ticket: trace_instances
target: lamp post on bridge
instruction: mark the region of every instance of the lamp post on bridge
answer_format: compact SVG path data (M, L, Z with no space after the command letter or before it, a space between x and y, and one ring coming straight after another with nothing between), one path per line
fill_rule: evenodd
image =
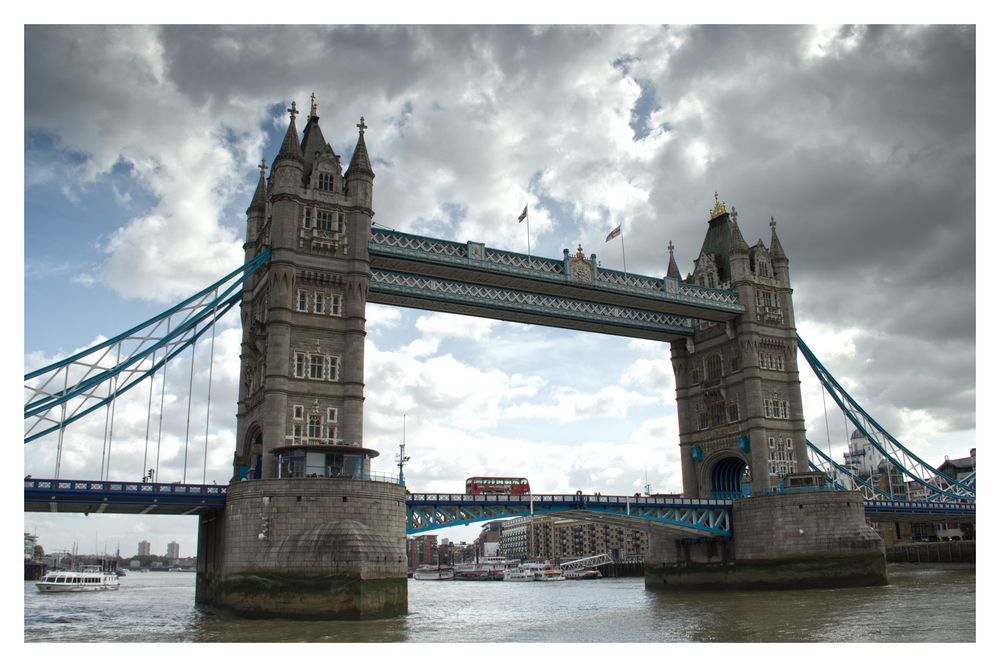
M411 458L405 455L405 422L406 416L404 412L403 419L403 437L402 442L399 446L399 453L396 458L399 469L399 476L398 481L399 485L405 487L403 467Z

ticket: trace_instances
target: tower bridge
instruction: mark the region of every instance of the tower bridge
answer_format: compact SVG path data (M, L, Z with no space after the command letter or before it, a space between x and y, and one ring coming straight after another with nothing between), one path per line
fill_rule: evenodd
M293 102L287 131L269 172L264 161L248 211L244 267L163 315L64 361L25 375L25 443L57 436L56 479L25 479L25 511L48 511L197 514L199 519L198 601L253 615L364 618L392 615L406 611L405 534L504 516L546 513L647 526L652 536L645 570L647 587L877 584L886 582L882 541L865 523L865 512L974 516L974 478L947 480L913 456L852 401L810 352L805 358L848 416L901 471L936 495L937 503L882 497L848 471L836 471L806 442L797 353L805 347L796 334L789 265L772 217L769 243L746 244L735 211L716 199L692 274L682 279L670 245L666 274L658 278L606 270L580 247L557 258L534 257L487 247L480 242L436 239L372 227L374 174L367 150L363 117L347 171L323 136L314 101L300 139ZM371 302L655 340L669 344L675 380L684 494L677 500L556 494L515 498L414 494L370 467L378 452L363 445L365 307ZM243 331L232 484L202 485L58 479L63 433L73 421L112 409L116 397L151 378L238 303ZM845 490L790 489L797 481L823 487L823 478ZM693 545L677 541L678 535L711 538Z

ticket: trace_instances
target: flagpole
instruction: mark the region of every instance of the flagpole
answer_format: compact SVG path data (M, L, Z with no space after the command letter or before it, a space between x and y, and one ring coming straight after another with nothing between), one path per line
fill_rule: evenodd
M623 262L623 270L627 277L627 266L625 258L624 234L623 224L621 225L622 231L620 235L622 248Z
M527 206L525 209L526 215L525 217L527 234L527 238L528 254L527 252L529 268L530 268L530 259L531 255L530 244L530 215L527 214Z

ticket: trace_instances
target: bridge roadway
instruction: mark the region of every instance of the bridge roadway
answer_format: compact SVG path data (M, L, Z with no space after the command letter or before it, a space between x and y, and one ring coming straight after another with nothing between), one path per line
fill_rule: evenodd
M731 500L646 496L613 496L574 494L488 495L410 493L407 497L407 532L411 534L516 516L537 515L599 521L628 528L668 530L689 537L725 537L731 535ZM24 512L38 512L190 515L225 508L227 485L35 479L24 479ZM945 502L864 500L866 515L887 519L975 520L975 504Z
M669 278L656 278L599 268L595 257L579 258L565 251L563 259L552 259L493 249L476 242L461 243L374 228L368 247L372 273L368 298L369 302L478 316L663 341L694 335L694 320L726 322L744 312L736 291L691 285Z

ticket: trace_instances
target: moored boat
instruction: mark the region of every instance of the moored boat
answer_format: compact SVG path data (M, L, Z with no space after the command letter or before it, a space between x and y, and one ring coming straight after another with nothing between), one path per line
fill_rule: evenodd
M523 563L516 567L509 568L504 571L504 581L560 581L565 579L563 570L553 565L545 563L530 563Z
M57 571L46 574L36 585L39 591L44 593L61 592L83 592L113 590L117 590L120 586L118 575L114 572L105 572L98 566L85 566L82 571Z
M602 578L601 573L595 569L582 568L582 569L565 570L564 574L566 580L574 580L595 579Z
M413 574L413 579L418 580L430 581L453 580L455 576L454 570L450 568L423 565L417 568Z
M503 557L491 556L474 563L459 563L454 565L455 580L469 580L486 581L503 580L505 569L509 566L509 562Z

